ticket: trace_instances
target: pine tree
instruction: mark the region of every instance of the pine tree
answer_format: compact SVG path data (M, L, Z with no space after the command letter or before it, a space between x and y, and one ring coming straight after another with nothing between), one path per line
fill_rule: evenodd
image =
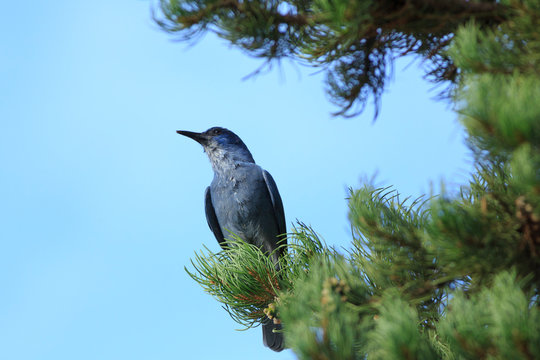
M301 359L540 359L540 0L467 1L463 0L405 0L401 1L337 0L248 1L242 0L162 0L156 19L163 28L188 39L210 30L251 54L271 60L286 56L326 69L328 90L341 115L352 115L361 110L370 97L378 104L387 79L387 67L394 58L413 53L425 60L427 78L446 85L445 96L451 98L468 135L468 142L475 155L476 168L468 184L464 184L459 195L444 194L428 199L401 199L393 188L376 188L369 183L349 194L349 215L354 239L348 252L342 253L324 244L313 229L301 223L289 234L288 252L278 273L269 259L256 248L237 239L229 249L215 254L207 250L195 257L190 275L223 304L234 319L245 326L255 326L267 317L283 323L287 343Z

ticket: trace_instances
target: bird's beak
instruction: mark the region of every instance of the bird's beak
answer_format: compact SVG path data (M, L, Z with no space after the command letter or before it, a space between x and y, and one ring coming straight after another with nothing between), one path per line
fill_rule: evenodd
M186 131L181 130L177 130L177 134L183 135L192 139L196 141L202 145L206 145L209 139L208 135L201 133Z

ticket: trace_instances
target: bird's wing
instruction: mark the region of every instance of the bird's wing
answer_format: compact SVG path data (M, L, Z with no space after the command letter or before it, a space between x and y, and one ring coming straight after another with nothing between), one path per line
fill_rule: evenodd
M225 240L220 226L213 206L211 199L210 187L207 187L205 193L205 208L206 218L209 226L211 230L214 234L218 242L223 249L225 245Z
M282 200L275 182L271 175L265 170L263 170L263 177L267 186L272 202L275 216L277 221L279 234L282 235L287 232L286 228L286 224L284 210ZM286 240L282 243L286 243Z

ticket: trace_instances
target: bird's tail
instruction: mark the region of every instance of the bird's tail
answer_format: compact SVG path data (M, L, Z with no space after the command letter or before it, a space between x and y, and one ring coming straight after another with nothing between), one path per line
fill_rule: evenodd
M283 326L280 324L274 324L273 320L266 318L262 325L263 337L263 342L265 346L275 351L279 352L283 350L285 346L283 334L281 331ZM279 331L274 333L274 330Z

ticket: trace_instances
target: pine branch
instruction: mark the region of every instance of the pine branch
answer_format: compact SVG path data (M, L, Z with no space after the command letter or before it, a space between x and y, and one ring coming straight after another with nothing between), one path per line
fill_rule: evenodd
M502 23L509 17L510 11L507 6L495 1L431 0L372 1L324 0L255 1L226 0L160 0L160 15L154 15L155 21L166 31L179 34L183 40L189 40L206 31L212 31L254 56L263 57L269 60L289 57L327 69L327 89L332 101L340 108L334 115L354 116L363 110L368 100L373 99L377 112L386 82L391 74L387 73L387 67L395 58L412 53L419 55L432 67L427 73L434 82L455 82L459 73L445 53L454 34L460 26L474 19L484 27L494 27Z
M247 243L234 235L228 241L227 248L215 254L205 247L205 252L195 254L195 259L191 261L194 270L186 270L190 277L202 286L205 291L221 302L234 320L247 328L254 326L261 322L267 317L279 319L275 310L275 302L279 301L279 294L286 292L293 287L298 278L305 277L309 270L310 259L316 256L327 256L332 251L325 247L316 233L309 227L300 222L288 237L289 246L285 256L281 257L277 267L268 255L263 253L257 246ZM280 247L275 251L281 251Z

